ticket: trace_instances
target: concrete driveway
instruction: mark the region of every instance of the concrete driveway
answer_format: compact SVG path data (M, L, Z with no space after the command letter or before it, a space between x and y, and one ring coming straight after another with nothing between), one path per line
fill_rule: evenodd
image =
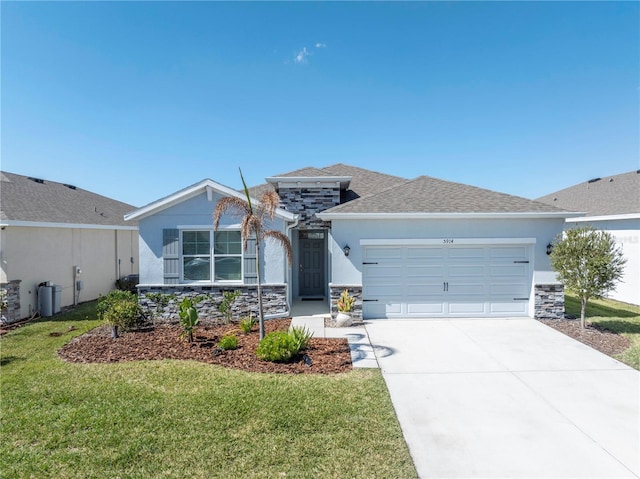
M366 321L365 327L373 346L406 440L420 478L640 478L640 373L532 319L488 319L449 320L386 320Z

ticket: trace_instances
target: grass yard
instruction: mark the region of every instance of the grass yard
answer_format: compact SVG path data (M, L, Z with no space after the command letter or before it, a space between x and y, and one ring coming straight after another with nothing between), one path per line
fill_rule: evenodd
M624 352L616 356L617 359L634 368L640 370L640 307L611 300L592 300L588 303L586 311L587 320L598 327L622 334L628 338L631 342L631 346ZM565 308L566 312L580 318L580 303L576 296L566 292L565 297Z
M58 358L55 351L72 338L100 324L95 318L95 303L89 303L54 319L38 321L14 330L0 339L0 438L0 475L3 479L32 477L79 478L211 478L215 477L234 478L409 478L417 476L379 370L359 370L334 376L255 374L189 361L155 361L109 364L68 364Z

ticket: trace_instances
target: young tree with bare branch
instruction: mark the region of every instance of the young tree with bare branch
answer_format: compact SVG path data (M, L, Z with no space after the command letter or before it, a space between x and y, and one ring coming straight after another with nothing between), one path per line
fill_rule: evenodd
M283 233L276 230L265 229L267 219L273 220L280 201L278 194L273 190L269 190L262 193L257 204L253 203L241 170L239 168L246 200L235 197L224 197L218 201L213 212L214 228L217 232L221 217L225 214L241 218L241 234L244 250L247 251L249 238L255 237L256 241L257 269L257 287L259 314L259 320L260 340L265 337L263 303L262 298L260 258L261 243L266 239L278 241L284 248L289 264L292 263L293 253L290 239Z

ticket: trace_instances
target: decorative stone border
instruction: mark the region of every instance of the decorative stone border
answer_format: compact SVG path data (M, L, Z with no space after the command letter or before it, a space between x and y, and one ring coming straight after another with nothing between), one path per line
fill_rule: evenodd
M179 321L179 304L183 298L202 296L209 297L196 306L200 317L202 321L224 319L224 315L217 309L223 298L223 292L239 290L241 294L235 302L232 308L232 317L239 318L247 316L251 313L254 317L258 317L258 306L257 285L218 286L208 285L138 285L139 304L146 314L158 320L172 322ZM274 317L287 317L290 313L287 304L287 294L286 285L262 285L263 307L265 316ZM147 295L149 293L171 294L176 296L175 300L170 301L168 305L158 312L156 305Z

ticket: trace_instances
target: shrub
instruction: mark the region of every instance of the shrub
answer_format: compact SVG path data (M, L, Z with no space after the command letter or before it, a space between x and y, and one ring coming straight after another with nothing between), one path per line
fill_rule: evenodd
M285 362L290 360L298 354L301 350L305 350L312 335L306 328L293 327L289 332L278 331L267 334L260 342L256 353L259 358L266 361L275 362Z
M256 352L258 357L263 360L273 362L285 362L289 360L295 355L291 338L287 332L281 331L276 331L267 334L260 342Z
M245 317L240 320L239 325L240 329L246 334L249 334L254 325L258 322L257 318L254 318L251 313L249 317Z
M297 326L291 328L288 333L295 348L297 349L296 354L300 351L305 350L308 346L309 342L313 336L313 333L309 331L306 327L301 327Z
M141 310L139 305L137 296L129 291L113 290L105 296L100 296L96 308L98 317L102 319L112 326L124 329L131 329L137 325L141 317ZM117 337L117 330L114 328L114 337Z
M221 302L218 306L218 311L225 315L225 320L228 324L231 320L232 314L232 309L233 305L237 299L241 295L241 291L238 290L234 291L223 291L223 298Z
M220 349L227 350L232 350L238 347L239 340L234 334L230 333L222 336L217 345Z

